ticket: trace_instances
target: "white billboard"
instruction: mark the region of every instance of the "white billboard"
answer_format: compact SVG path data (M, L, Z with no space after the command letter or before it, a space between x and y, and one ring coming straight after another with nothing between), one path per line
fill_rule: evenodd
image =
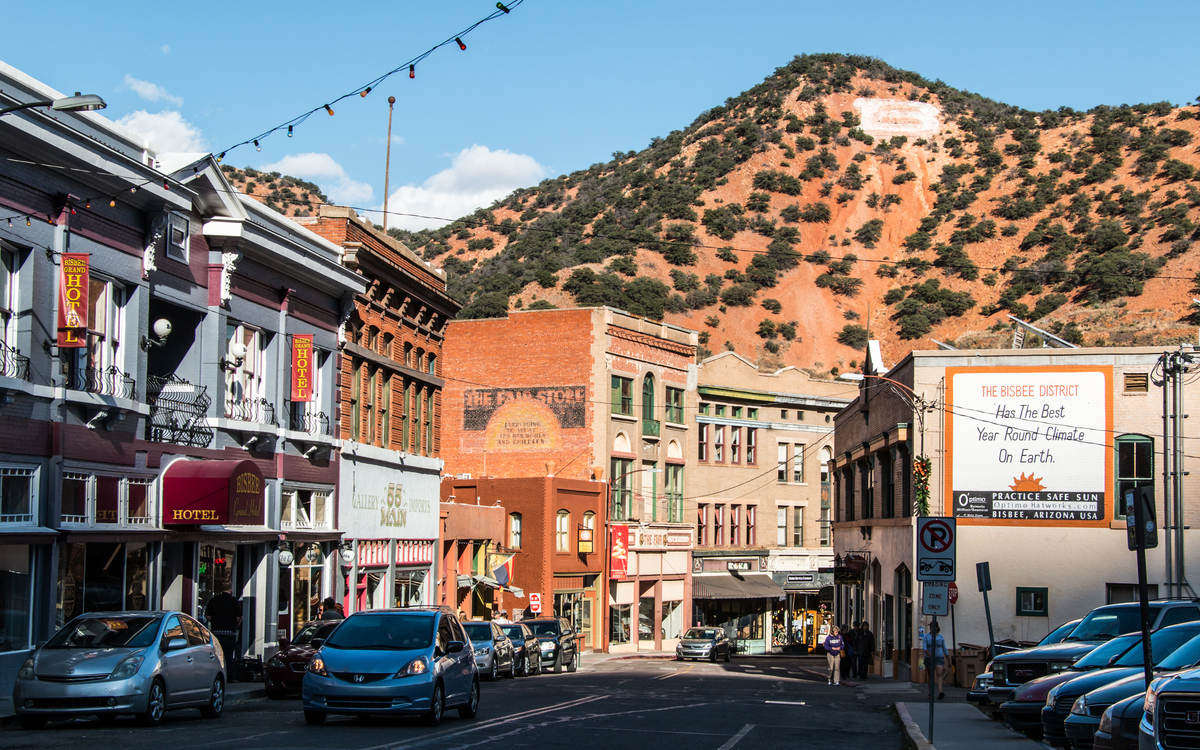
M406 470L400 466L373 462L343 451L341 465L341 502L338 512L339 527L347 538L429 540L438 538L438 525L440 478L437 470ZM415 463L414 457L408 457L408 463Z

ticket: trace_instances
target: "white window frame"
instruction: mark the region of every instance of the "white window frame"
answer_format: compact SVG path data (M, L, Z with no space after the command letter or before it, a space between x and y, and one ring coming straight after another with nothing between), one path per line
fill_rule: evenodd
M231 371L225 370L225 414L230 416L232 404L238 401L255 401L263 397L265 390L264 354L265 332L259 328L230 320L226 325L225 348L224 356L229 359L229 349L232 342L237 341L246 345L247 353L241 365Z
M556 515L556 542L555 546L556 552L570 552L570 512L561 509Z
M512 549L520 549L522 545L522 514L518 513L509 513L509 547Z
M776 543L778 547L786 547L788 539L787 534L787 522L788 506L777 506L777 536Z
M85 511L83 515L67 515L60 513L61 523L68 526L106 529L137 527L153 527L155 523L157 503L156 482L155 477L99 474L68 470L63 473L63 479L85 482ZM98 521L98 483L101 478L118 480L117 519L115 523L103 523ZM129 488L133 485L146 487L146 501L145 516L131 516L129 504Z
M777 483L788 483L788 480L790 472L788 467L790 447L790 443L777 443Z
M792 464L792 483L804 483L805 479L804 462L805 444L799 443L793 445L792 452L793 457Z
M128 298L126 287L118 282L93 273L89 278L89 303L90 312L86 337L88 345L75 350L75 365L81 370L92 366L98 374L114 366L123 372L124 355L125 321ZM101 306L96 304L92 287L95 283L103 285L105 298ZM99 317L103 318L103 328L97 327ZM94 339L98 342L95 346Z
M0 345L4 345L15 349L14 343L16 336L16 302L19 298L18 284L19 280L19 257L16 249L0 240L0 272L3 276L3 286L0 290Z
M283 501L281 505L280 530L311 529L319 530L331 528L333 490L326 488L320 489L300 487L285 487L283 491ZM324 497L323 512L318 514L317 501L318 497ZM287 515L283 514L286 508ZM306 497L301 493L307 493Z
M0 515L0 528L12 525L31 526L38 526L38 516L40 477L40 467L36 465L4 464L0 466L0 491L4 490L3 485L6 477L30 477L30 486L28 502L30 512L26 514L16 514Z
M190 218L171 211L169 215L166 236L166 248L165 253L166 257L185 263L189 262L190 252ZM182 233L181 242L176 242L176 232Z
M793 520L792 541L792 546L797 547L803 547L805 544L804 521L804 506L793 506L792 513Z

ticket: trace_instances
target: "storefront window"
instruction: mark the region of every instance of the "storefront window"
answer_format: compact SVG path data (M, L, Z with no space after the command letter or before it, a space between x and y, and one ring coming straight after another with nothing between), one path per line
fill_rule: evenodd
M120 481L117 477L105 476L97 476L96 481L96 511L95 522L99 524L117 524L120 520L120 514L119 510L120 502L119 494L120 488Z
M574 629L579 630L583 612L583 592L578 592L554 593L554 616L567 619Z
M237 547L231 543L205 543L200 545L200 555L198 575L198 612L203 612L212 598L218 594L227 591L236 596L239 594L234 590L234 575Z
M12 523L31 524L36 522L36 467L0 467L0 523Z
M722 627L730 638L736 638L742 640L763 640L763 624L765 613L770 605L767 600L701 600L698 606L701 617L701 625Z
M147 578L149 554L146 543L114 543L94 542L85 544L67 544L62 547L59 560L57 616L59 626L85 611L145 610L150 607Z
M610 608L610 643L614 645L620 644L629 643L631 639L630 630L630 617L631 605L626 604L624 605L612 605Z
M89 476L82 474L65 473L62 482L61 520L65 523L88 523L87 501Z
M397 570L395 574L395 593L394 606L401 607L419 606L424 604L423 585L425 578L425 571L421 570L413 571Z
M151 521L148 495L152 480L130 479L127 485L127 519L130 524L141 525L149 524Z
M32 571L30 549L29 545L0 545L0 652L19 650L30 647L30 618L32 610Z
M653 641L655 638L654 627L654 597L642 597L639 601L639 626L638 636L640 641Z
M323 568L321 564L323 556L319 544L297 544L294 552L292 609L293 625L293 632L297 632L306 623L316 619L319 615L319 605L322 598Z
M281 511L281 529L322 529L331 527L327 510L331 505L329 501L330 493L326 491L285 489Z
M662 627L664 638L675 638L679 636L682 631L683 621L683 610L681 606L682 602L678 601L663 601L662 606Z

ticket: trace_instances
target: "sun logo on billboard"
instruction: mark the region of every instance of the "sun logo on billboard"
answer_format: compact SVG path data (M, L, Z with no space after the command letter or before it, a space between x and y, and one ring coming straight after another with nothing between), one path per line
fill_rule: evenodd
M1014 478L1014 484L1010 485L1011 490L1019 492L1034 492L1043 491L1045 488L1042 482L1042 478L1036 478L1032 471L1027 477L1023 472L1019 478Z

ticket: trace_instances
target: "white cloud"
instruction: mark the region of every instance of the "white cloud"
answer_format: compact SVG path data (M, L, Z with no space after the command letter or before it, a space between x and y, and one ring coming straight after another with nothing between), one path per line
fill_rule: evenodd
M170 45L168 44L163 44L160 48L163 54L169 54L170 52Z
M316 182L335 204L355 206L364 206L374 202L373 189L370 184L353 180L341 165L328 154L312 152L286 156L276 163L261 165L258 169L268 172L274 171Z
M141 98L148 101L165 101L173 104L177 107L182 106L184 99L169 94L164 88L151 82L134 78L130 75L126 74L123 82L124 88L131 90Z
M200 130L185 120L178 111L167 110L157 113L150 113L145 110L138 110L124 116L117 120L118 124L148 139L160 152L204 152L208 149Z
M451 167L430 177L421 186L407 185L393 192L389 199L389 211L440 217L444 219L427 219L394 215L389 218L388 225L411 230L440 227L483 206L487 206L518 188L535 184L545 177L547 170L532 157L503 150L492 151L487 147L476 144L461 151L453 160Z

